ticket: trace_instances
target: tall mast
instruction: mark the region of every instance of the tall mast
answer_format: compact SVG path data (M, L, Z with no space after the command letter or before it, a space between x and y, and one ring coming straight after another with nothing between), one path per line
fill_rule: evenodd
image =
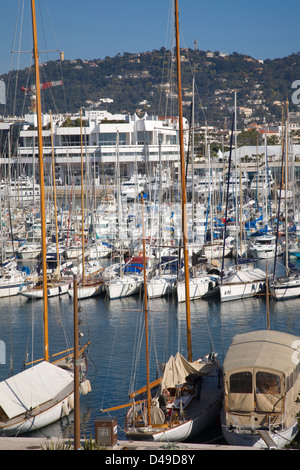
M59 273L59 278L60 276L60 262L59 251L58 232L57 213L57 209L56 188L55 167L54 147L53 138L52 115L51 110L50 112L50 116L51 136L52 158L52 163L53 183L54 204L55 216L55 225L56 243L57 263L57 273Z
M83 134L82 113L82 108L80 111L80 117L81 139L81 202L82 224L82 284L85 285L85 249L84 228L84 188L83 167Z
M182 101L181 79L180 58L179 28L178 9L178 0L175 0L175 18L176 40L177 73L178 102L179 114L179 127L180 149L181 176L182 198L182 223L183 245L185 280L186 310L187 338L187 357L190 362L192 362L191 325L190 314L190 303L189 280L188 252L187 221L187 208L185 178L185 161L183 137L183 124Z
M36 91L36 106L37 118L38 140L39 162L40 192L41 227L42 260L43 284L43 294L44 316L44 359L49 362L49 355L48 344L49 340L48 335L48 305L47 282L46 248L46 232L45 209L44 175L43 158L42 128L41 109L40 79L39 72L39 66L37 42L36 19L35 0L31 0L32 23L33 35L33 50L35 71Z
M144 214L144 204L143 193L141 194L142 212L142 216L143 238L143 264L144 286L144 297L145 319L145 329L146 351L146 363L147 385L147 402L148 424L150 427L151 423L151 413L150 415L151 407L151 403L150 380L150 375L149 366L150 368L149 359L149 348L148 325L148 314L147 291L147 283L146 260L146 256L145 237Z

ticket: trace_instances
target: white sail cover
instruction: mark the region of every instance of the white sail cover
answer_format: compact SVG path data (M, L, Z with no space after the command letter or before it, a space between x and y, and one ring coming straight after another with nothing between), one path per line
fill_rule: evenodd
M178 351L176 356L171 356L169 360L166 364L164 370L161 386L162 390L165 388L172 388L180 385L186 383L186 378L189 374L203 373L205 368L206 364L202 364L195 362L191 363L186 360Z
M73 381L73 374L45 361L1 382L0 383L0 406L8 417L10 419L19 415L32 408L32 409L52 399Z
M264 281L266 278L266 273L261 270L262 269L257 268L253 268L251 269L243 269L239 270L231 275L225 280L224 284L235 283L250 283L256 281Z

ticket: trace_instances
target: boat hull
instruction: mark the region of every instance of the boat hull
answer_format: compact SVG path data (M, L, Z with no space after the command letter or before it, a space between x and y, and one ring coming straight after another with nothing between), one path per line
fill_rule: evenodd
M277 300L282 300L296 298L300 296L300 279L288 279L284 281L276 283L275 284L270 286L270 292L273 298Z
M172 294L176 287L177 276L173 276L165 276L154 278L151 279L147 284L147 292L148 298L156 298L166 296Z
M77 299L80 300L97 296L102 294L103 292L103 284L101 283L99 284L87 286L79 286L77 289ZM72 298L74 297L74 291L71 287L68 291L69 296Z
M31 431L35 431L51 424L58 421L64 417L69 415L73 408L72 408L71 404L73 401L74 393L72 392L64 397L63 399L49 408L45 410L26 419L21 420L11 425L5 425L0 427L0 435L5 436L14 436L27 433Z
M1 284L0 287L0 298L14 296L18 295L21 288L24 282L24 279L22 282L9 284Z
M224 284L219 286L220 292L220 298L221 302L227 301L238 300L247 298L252 297L256 295L262 291L265 282L266 281L262 280L257 282L254 281L250 283L228 284Z
M208 294L212 280L208 275L203 277L196 278L190 278L189 282L189 286L190 300L194 300L199 299ZM177 298L178 302L185 302L185 282L180 282L177 286Z
M187 421L172 428L161 430L157 429L155 432L155 427L149 431L149 429L142 430L138 433L125 432L128 438L140 440L150 440L156 442L182 442L199 434L205 430L214 423L216 422L221 406L222 399L220 395L220 400L216 401L207 412L193 419Z
M47 294L48 298L57 296L62 295L67 293L70 285L70 281L66 283L62 283L56 286L52 286L47 288ZM29 299L43 299L43 288L41 285L41 287L29 289L28 290L20 291L20 295L21 295Z
M243 446L252 447L260 449L267 449L268 446L264 440L257 431L249 430L232 430L228 428L225 424L225 414L222 409L221 417L221 421L222 433L226 441L229 445L238 446ZM286 429L277 430L276 433L272 432L267 433L275 444L275 448L282 449L288 445L296 436L299 429L297 419L294 424L290 427Z
M196 391L194 395L183 395L176 399L177 403L167 405L168 414L165 422L158 425L154 423L150 426L131 426L132 421L136 415L137 409L136 404L128 411L125 424L125 431L128 438L139 440L164 441L170 442L183 441L196 436L214 424L218 418L221 409L223 397L223 391L221 381L221 366L216 363L211 373L204 377L201 386L201 392L198 397ZM181 411L179 410L182 406L183 415L187 417L184 421L180 421Z
M108 296L111 300L118 299L116 298L121 298L137 294L140 290L142 282L134 277L130 278L126 276L118 280L113 279L111 282L105 284L105 289Z

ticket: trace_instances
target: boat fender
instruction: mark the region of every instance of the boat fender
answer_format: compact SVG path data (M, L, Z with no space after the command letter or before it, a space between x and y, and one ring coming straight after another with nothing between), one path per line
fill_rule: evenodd
M91 390L91 388L89 380L86 380L80 384L80 390L83 395L84 395L90 392Z
M75 409L74 408L74 398L71 396L69 396L68 401L68 405L71 410Z
M69 414L69 409L68 405L64 400L62 403L62 411L64 416L68 416Z

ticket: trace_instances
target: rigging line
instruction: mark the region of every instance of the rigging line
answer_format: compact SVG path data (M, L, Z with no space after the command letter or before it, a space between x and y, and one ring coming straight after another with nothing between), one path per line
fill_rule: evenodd
M20 55L19 53L18 55L18 62L16 76L15 89L13 105L13 115L15 115L16 99L17 90L19 73ZM21 26L19 40L19 51L21 48L21 42L23 26L24 8L24 0L23 3L21 19Z
M140 309L138 313L140 313L139 317L140 317L138 322L137 323L136 333L134 342L135 346L133 349L132 367L130 384L131 388L129 391L131 394L134 390L134 386L136 379L138 367L138 365L140 358L140 353L142 348L144 333L145 326L144 319L144 310Z
M47 3L47 0L45 0L45 9L47 12L48 17L51 28L52 34L53 34L54 40L56 44L56 50L59 51L61 50L58 43L57 37L55 31L54 25L49 11Z
M203 103L200 96L196 81L195 66L193 68L192 63L189 54L189 50L185 43L183 36L182 35L183 42L187 51L186 53L188 57L188 62L190 66L191 73L194 75L195 79L195 87L197 96L199 100L201 109L203 114L204 121L206 122L207 120L207 118L204 110Z
M169 14L167 24L167 28L165 42L166 47L165 48L163 60L163 66L161 83L159 99L159 104L158 109L160 114L160 109L162 109L163 84L165 73L165 64L166 60L165 59L168 54L169 60L167 69L170 73L169 78L171 75L171 70L173 62L172 59L173 55L172 48L172 44L174 44L174 33L173 28L169 25L171 25L171 19L173 16L173 0L171 0L170 3ZM168 52L167 43L167 38L170 37L171 35L171 43L169 49L170 49ZM166 104L165 113L161 113L167 115L167 102ZM165 76L168 77L168 71Z

